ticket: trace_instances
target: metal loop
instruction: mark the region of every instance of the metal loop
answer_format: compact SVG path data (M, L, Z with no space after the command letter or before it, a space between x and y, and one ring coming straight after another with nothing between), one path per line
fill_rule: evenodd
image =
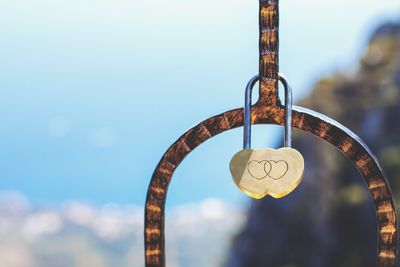
M251 116L252 94L252 90L257 81L261 78L257 75L249 81L246 87L245 96L244 119L244 134L243 149L251 149ZM282 83L284 87L285 95L285 123L284 146L287 147L291 147L291 142L292 128L291 130L292 122L292 89L290 84L285 76L279 73L279 79Z

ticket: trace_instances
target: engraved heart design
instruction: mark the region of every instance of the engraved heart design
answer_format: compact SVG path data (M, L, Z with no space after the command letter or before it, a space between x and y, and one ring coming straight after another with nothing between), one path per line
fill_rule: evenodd
M256 179L261 180L259 179L263 179L267 177L270 170L269 171L266 170L267 166L269 166L269 170L271 167L271 165L266 163L268 163L268 161L266 160L260 161L254 160L247 163L247 169L250 175Z
M252 177L259 180L269 177L275 180L276 180L280 179L284 177L288 170L288 164L286 161L282 160L277 161L271 160L263 160L261 161L253 160L248 162L247 166L247 170Z
M292 192L298 185L302 179L304 171L304 160L301 154L297 150L290 148L272 149L255 150L249 149L240 151L233 156L230 163L230 169L233 180L240 190L252 197L259 199L267 195L270 195L275 198L280 198Z
M268 160L266 165L270 164L268 165L270 166L266 169L269 169L268 176L275 180L278 180L284 177L288 171L289 166L287 162L283 160L273 161L275 160ZM268 171L266 170L265 170L266 172Z

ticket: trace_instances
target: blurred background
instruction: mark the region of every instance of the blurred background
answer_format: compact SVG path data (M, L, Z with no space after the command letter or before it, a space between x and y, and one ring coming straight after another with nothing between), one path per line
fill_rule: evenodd
M258 1L193 1L81 0L0 0L0 267L69 267L144 266L143 229L143 209L147 187L156 164L169 146L186 130L208 117L243 105L244 84L258 72ZM242 147L242 129L236 129L213 138L191 153L177 170L169 190L166 219L168 267L224 266L229 267L294 266L375 266L376 232L375 214L366 186L350 162L329 145L295 130L294 145L306 156L306 175L300 187L283 200L266 199L252 202L237 189L230 177L228 166L231 156ZM293 84L295 102L330 116L352 129L371 147L381 161L398 202L400 191L400 4L397 0L347 0L327 1L303 0L299 1L281 1L280 68ZM280 146L283 135L280 126L255 126L253 133L253 147Z

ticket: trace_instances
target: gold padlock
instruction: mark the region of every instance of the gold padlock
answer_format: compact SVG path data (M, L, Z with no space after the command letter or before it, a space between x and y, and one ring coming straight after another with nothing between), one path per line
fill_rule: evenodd
M251 197L258 199L262 198L268 194L275 198L280 198L285 196L294 190L302 180L304 172L304 159L300 152L295 149L291 148L291 132L292 110L292 93L290 84L284 76L279 73L279 80L283 83L285 90L285 130L284 147L279 149L266 148L258 150L251 149L251 97L252 89L259 78L258 76L253 77L248 83L246 88L244 114L244 136L243 149L234 155L230 162L230 169L233 180L240 190Z

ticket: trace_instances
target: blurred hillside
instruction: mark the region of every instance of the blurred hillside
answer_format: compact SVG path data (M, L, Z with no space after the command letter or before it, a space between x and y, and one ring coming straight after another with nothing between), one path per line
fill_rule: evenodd
M296 131L294 145L305 155L306 165L305 177L299 188L286 198L279 200L268 198L253 202L246 226L236 238L226 267L259 267L263 266L286 267L333 267L376 266L376 247L377 229L374 210L365 183L352 164L331 146L315 138ZM374 33L356 71L349 71L337 73L318 82L310 95L300 105L310 108L332 117L351 129L363 139L380 159L398 203L400 195L400 24L390 23L379 27Z

